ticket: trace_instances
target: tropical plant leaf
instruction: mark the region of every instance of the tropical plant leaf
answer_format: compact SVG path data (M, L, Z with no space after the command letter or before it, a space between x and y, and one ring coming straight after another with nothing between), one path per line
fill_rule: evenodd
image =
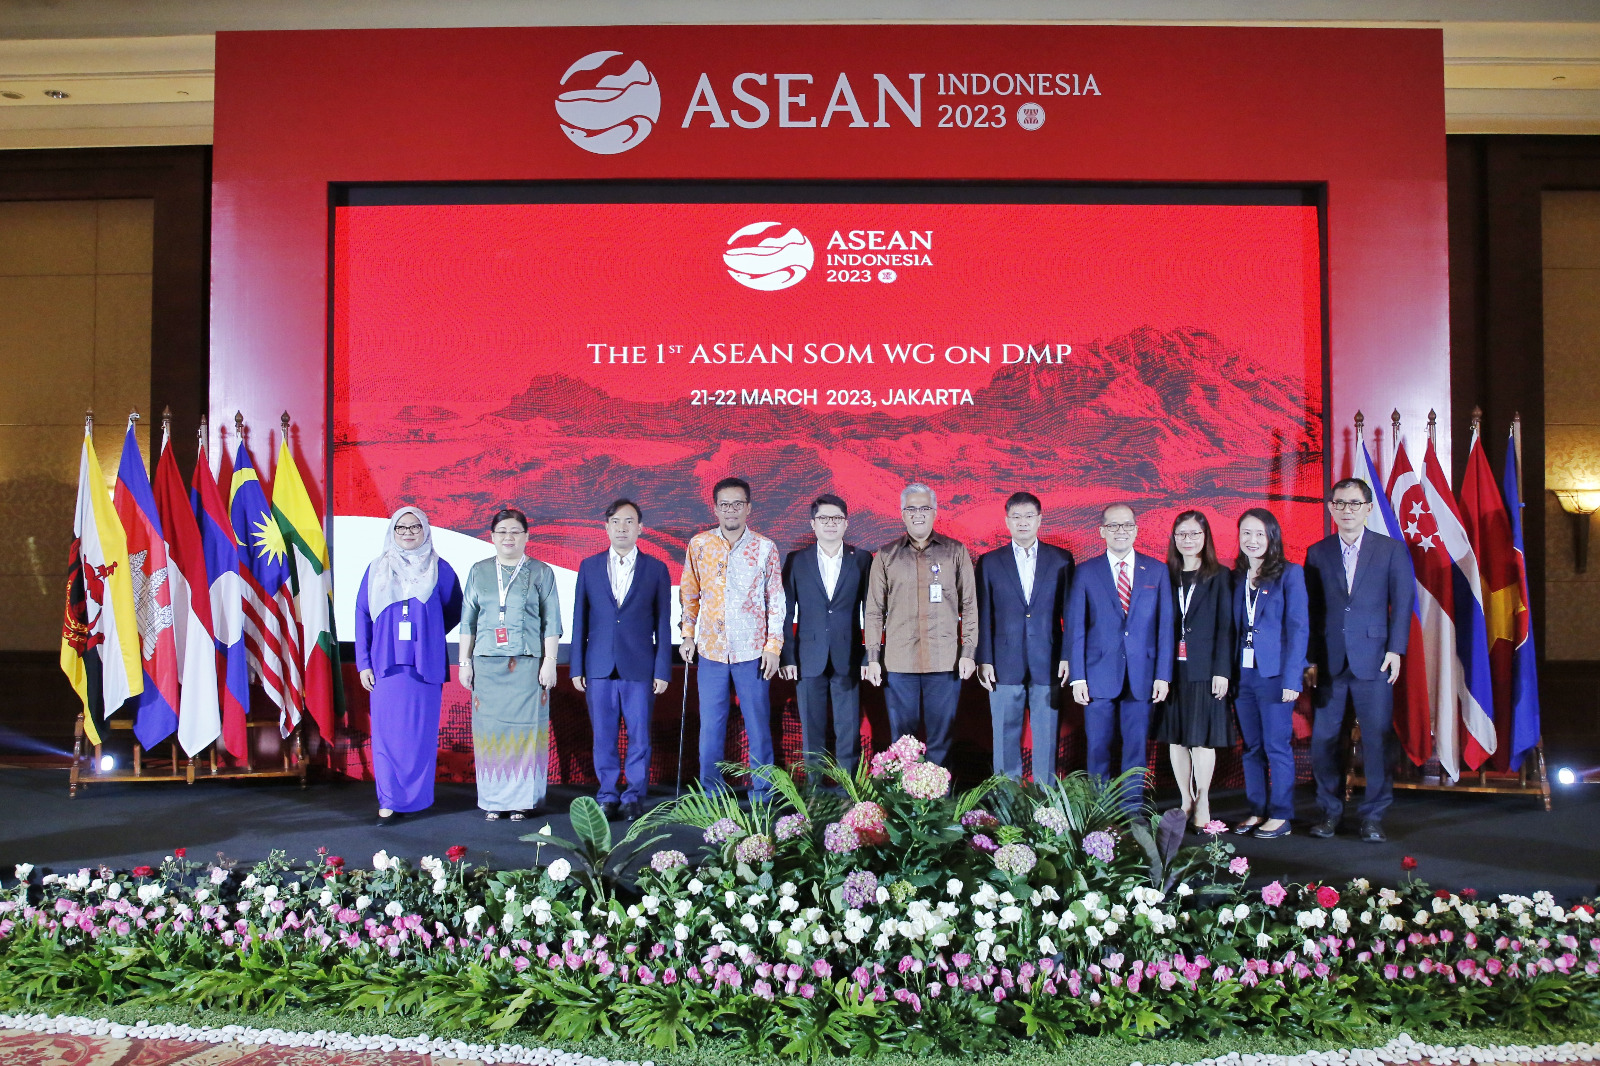
M1164 864L1170 865L1176 858L1181 849L1187 825L1187 817L1181 808L1172 808L1163 813L1157 824L1156 836L1160 856Z
M794 811L810 819L809 809L800 789L793 776L788 772L775 766L763 765L751 769L752 775L771 784L773 788L790 806Z
M1010 784L1009 779L1003 775L993 775L977 786L961 794L957 801L954 815L956 819L976 808L994 790Z
M580 796L572 801L569 811L570 818L574 833L596 853L601 854L609 853L612 848L612 835L610 826L598 802L591 796Z

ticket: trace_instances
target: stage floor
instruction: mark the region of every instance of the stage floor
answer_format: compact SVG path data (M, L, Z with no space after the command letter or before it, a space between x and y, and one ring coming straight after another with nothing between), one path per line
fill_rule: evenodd
M19 861L63 871L102 863L118 868L157 863L176 847L187 847L190 861L210 862L219 855L248 864L276 849L303 860L322 846L354 865L366 866L379 848L412 861L459 843L469 848L469 860L505 868L532 865L535 849L517 838L549 821L556 836L571 836L565 809L585 789L553 787L544 815L522 823L483 821L472 786L439 784L435 808L391 827L374 827L375 799L371 784L339 780L301 790L294 782L90 785L77 799L68 799L66 770L0 768L0 869L6 877ZM1385 825L1391 839L1384 845L1365 844L1349 836L1321 842L1305 836L1298 822L1295 835L1271 842L1229 837L1252 862L1252 882L1341 882L1360 876L1385 885L1402 879L1402 857L1416 858L1415 876L1441 888L1475 887L1480 893L1551 891L1563 902L1596 895L1600 881L1600 790L1590 785L1557 791L1549 814L1535 798L1400 792ZM1245 813L1239 793L1219 793L1212 799L1216 816L1232 821ZM1302 817L1314 814L1309 786L1298 793ZM672 846L693 845L697 835L687 829L674 832ZM1167 807L1176 797L1159 797Z

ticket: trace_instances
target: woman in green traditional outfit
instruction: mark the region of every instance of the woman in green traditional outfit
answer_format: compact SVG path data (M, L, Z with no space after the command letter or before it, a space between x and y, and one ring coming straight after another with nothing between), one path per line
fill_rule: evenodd
M554 573L548 565L525 555L528 522L521 510L503 509L494 516L490 527L496 555L472 565L464 585L460 632L460 679L473 692L472 719L478 802L490 822L507 815L515 822L538 810L544 799L548 775L549 719L548 690L556 684L561 618Z

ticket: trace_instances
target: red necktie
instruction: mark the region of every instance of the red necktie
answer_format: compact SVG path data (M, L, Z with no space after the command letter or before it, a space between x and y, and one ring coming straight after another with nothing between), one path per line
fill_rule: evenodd
M1131 584L1128 575L1128 564L1124 561L1118 563L1117 583L1117 591L1122 609L1125 615L1128 613L1131 597Z

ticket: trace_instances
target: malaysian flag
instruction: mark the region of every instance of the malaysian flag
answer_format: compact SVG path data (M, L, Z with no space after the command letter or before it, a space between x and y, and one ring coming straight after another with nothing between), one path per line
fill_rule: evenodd
M286 737L299 722L303 698L298 623L289 586L291 564L286 541L272 512L246 447L240 441L231 478L230 518L240 549L245 645L250 667L280 712L280 732Z

